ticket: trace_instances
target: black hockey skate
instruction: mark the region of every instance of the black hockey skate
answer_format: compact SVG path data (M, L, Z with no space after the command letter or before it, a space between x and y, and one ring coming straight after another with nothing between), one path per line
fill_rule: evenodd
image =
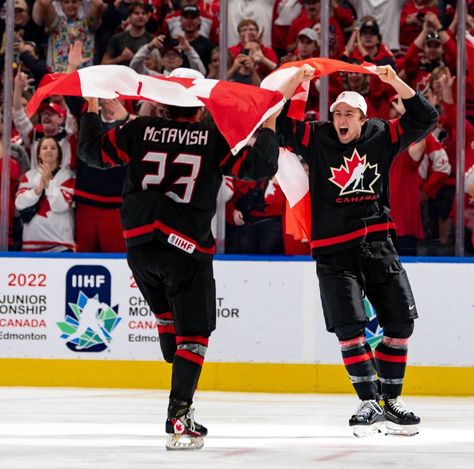
M167 450L189 450L200 449L205 445L203 440L207 433L207 428L199 424L194 421L194 409L190 407L187 403L180 401L169 405L168 411L168 418L166 422L166 432L168 435L166 446Z
M358 438L372 435L378 433L385 433L384 428L384 412L376 400L363 400L353 416L349 419L349 426L353 427L353 434Z
M395 398L384 398L384 409L386 422L385 423L388 435L394 435L413 436L419 433L418 426L420 422L420 418L408 410L400 397Z

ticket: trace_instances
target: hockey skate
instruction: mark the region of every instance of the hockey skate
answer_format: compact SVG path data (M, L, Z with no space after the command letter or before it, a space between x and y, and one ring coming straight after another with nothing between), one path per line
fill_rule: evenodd
M194 409L185 404L178 407L170 407L168 413L168 418L166 422L166 432L168 435L166 446L167 450L194 450L201 449L204 445L204 438L207 434L207 428L199 424L194 421Z
M379 433L385 433L384 428L384 412L376 400L363 400L353 416L349 419L349 426L353 427L353 433L357 438L373 435Z
M408 410L400 397L392 398L384 398L384 410L386 422L385 423L388 435L392 435L413 436L419 433L418 426L420 422L420 418Z

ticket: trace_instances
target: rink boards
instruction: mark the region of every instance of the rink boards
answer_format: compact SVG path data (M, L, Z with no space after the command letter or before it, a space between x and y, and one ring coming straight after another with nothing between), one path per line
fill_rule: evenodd
M162 361L154 318L139 292L123 256L44 256L3 254L0 261L0 385L23 385L159 388L168 389L170 380L170 366ZM314 263L307 258L233 258L226 256L215 261L217 312L217 329L212 335L200 384L202 390L282 392L350 392L351 388L341 361L336 337L326 332L323 321ZM419 258L404 263L413 287L420 317L416 322L415 333L410 343L409 362L405 391L410 394L453 395L474 395L474 367L474 261L468 260ZM365 305L369 319L368 340L376 345L381 335L369 303Z

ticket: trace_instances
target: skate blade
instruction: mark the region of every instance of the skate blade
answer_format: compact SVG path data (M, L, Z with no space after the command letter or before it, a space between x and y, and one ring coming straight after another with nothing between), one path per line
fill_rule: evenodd
M386 435L386 431L383 420L375 423L371 425L356 425L352 427L354 436L358 438L362 438L376 435L381 433Z
M400 425L389 421L385 422L386 431L386 435L393 436L405 436L409 437L417 435L419 432L418 425Z
M166 450L197 450L201 449L204 445L204 441L203 437L191 437L188 435L174 434L170 434L167 439L166 446Z

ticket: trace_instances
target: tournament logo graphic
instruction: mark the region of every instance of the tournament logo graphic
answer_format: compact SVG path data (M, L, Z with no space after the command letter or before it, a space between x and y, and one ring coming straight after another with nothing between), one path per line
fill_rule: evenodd
M112 339L112 334L123 318L119 318L118 305L110 306L111 300L111 276L109 270L102 266L96 266L78 265L69 269L66 276L66 292L65 321L56 323L62 333L61 338L66 341L66 345L70 350L80 352L100 352L107 349Z
M372 165L366 161L366 155L361 157L355 148L350 158L344 157L344 164L337 168L331 168L332 177L329 180L341 189L339 196L360 192L374 194L373 184L380 178L377 164Z
M368 321L366 326L365 333L367 344L368 342L372 349L375 349L381 340L383 336L383 328L379 324L376 314L375 310L369 301L365 298L363 299L365 311Z

